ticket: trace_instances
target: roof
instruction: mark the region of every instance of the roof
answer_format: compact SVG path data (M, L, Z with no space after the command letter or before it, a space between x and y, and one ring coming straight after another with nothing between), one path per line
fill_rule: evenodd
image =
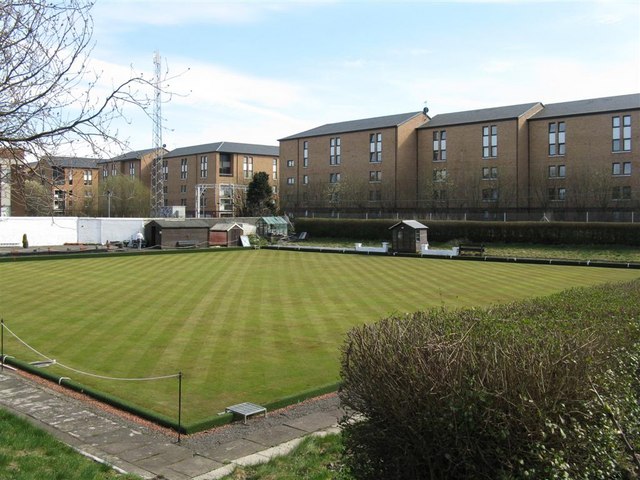
M327 124L296 134L280 139L280 141L289 140L300 138L335 134L394 127L398 126L419 115L423 115L423 112L420 111L370 118Z
M55 166L65 168L97 168L98 159L93 158L79 157L52 156L43 158L43 160L51 166Z
M623 95L557 103L545 105L544 109L532 116L529 120L534 120L547 118L600 113L629 110L634 109L640 109L640 92L635 94Z
M178 148L164 155L165 158L181 157L213 152L230 153L252 155L279 156L279 147L275 146L228 142L219 142Z
M168 229L175 228L204 228L209 229L211 225L207 222L202 220L196 219L181 219L177 220L163 219L160 219L149 222L157 224L159 227Z
M210 230L215 231L227 231L227 232L236 227L242 229L242 227L236 223L219 223L210 228Z
M404 220L402 221L397 223L390 227L389 226L389 230L396 228L398 226L403 224L410 227L411 228L415 229L415 230L428 229L428 227L417 221L413 220Z
M262 217L257 221L264 221L266 224L271 225L288 225L288 221L283 217Z
M478 123L482 122L517 119L535 107L543 105L539 102L528 103L508 106L497 107L475 110L442 114L437 115L419 127L420 129L454 125Z
M121 161L134 160L140 159L144 156L155 152L157 148L148 148L150 149L145 149L128 152L110 159L99 160L98 164L105 163ZM167 150L163 149L166 154Z

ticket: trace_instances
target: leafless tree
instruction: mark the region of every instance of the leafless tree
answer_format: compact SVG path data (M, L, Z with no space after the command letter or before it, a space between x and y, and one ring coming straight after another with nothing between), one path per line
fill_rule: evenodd
M91 147L96 155L109 143L117 140L117 132L112 129L113 121L123 116L123 107L133 104L145 108L153 97L149 83L139 75L134 75L105 91L100 87L101 73L90 71L88 63L92 45L93 24L91 14L92 0L3 0L0 4L0 151L15 152L14 159L16 163L26 163L30 158L56 154L63 147L70 153L81 147Z

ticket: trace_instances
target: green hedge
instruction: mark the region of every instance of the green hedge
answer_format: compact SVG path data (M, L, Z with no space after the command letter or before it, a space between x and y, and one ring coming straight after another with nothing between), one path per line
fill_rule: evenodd
M360 326L350 331L342 350L340 398L350 414L343 423L347 462L358 479L446 479L451 478L546 479L639 478L638 461L632 454L640 449L640 281L623 284L570 290L557 295L485 309L441 310L391 317L376 324Z
M565 222L488 222L466 221L439 221L417 220L429 227L429 241L434 242L467 241L477 243L525 243L548 244L612 244L640 246L640 223L587 223ZM311 237L324 238L346 238L367 241L389 241L391 237L389 228L399 220L378 220L324 219L298 218L294 223L297 232L307 231Z

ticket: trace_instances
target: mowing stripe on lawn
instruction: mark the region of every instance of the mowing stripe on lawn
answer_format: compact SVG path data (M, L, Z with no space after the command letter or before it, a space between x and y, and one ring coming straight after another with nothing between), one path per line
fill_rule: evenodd
M261 250L204 253L1 263L0 268L0 313L9 327L44 353L80 369L113 376L151 376L184 371L184 423L191 423L214 415L228 405L245 401L267 403L338 380L339 352L344 333L353 325L375 321L387 315L437 307L479 306L553 293L569 287L628 280L640 276L635 270L478 262L454 262L447 260ZM71 375L75 380L168 416L174 416L178 392L174 381L149 385L114 384ZM30 353L12 343L8 347L26 361L35 360ZM50 366L52 372L68 375L65 371Z

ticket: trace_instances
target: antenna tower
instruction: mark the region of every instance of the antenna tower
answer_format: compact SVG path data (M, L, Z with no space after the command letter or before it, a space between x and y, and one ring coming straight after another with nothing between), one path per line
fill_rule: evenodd
M161 217L164 205L164 188L163 161L164 147L162 141L162 125L161 102L161 57L159 51L154 52L154 61L155 73L153 85L154 89L153 122L153 146L155 153L151 170L151 215L157 217Z

